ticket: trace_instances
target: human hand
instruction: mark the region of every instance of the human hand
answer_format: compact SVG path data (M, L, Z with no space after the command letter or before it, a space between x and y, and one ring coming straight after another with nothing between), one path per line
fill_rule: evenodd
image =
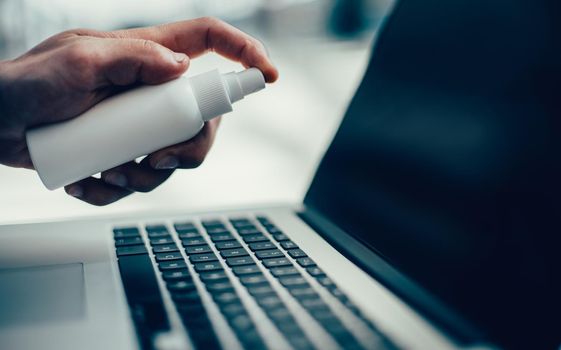
M159 84L176 78L185 72L189 65L189 60L210 51L215 51L225 57L240 62L247 67L258 67L264 74L267 82L274 82L279 74L269 59L263 46L258 40L219 20L212 18L200 18L152 27L106 32L82 29L67 31L49 38L17 59L0 62L0 164L16 167L33 168L25 138L25 132L29 128L70 119L79 115L106 97L140 84ZM165 148L149 155L139 163L133 161L103 172L100 179L90 177L65 187L67 193L93 205L105 205L118 200L136 191L145 192L151 191L165 181L176 168L194 168L201 164L212 145L220 119L216 118L207 123L196 137L186 142Z

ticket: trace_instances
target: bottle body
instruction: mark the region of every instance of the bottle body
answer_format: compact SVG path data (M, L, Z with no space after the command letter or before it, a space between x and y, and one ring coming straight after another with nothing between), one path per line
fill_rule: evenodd
M157 86L145 86L121 94L101 102L77 118L29 131L27 135L27 142L32 161L42 181L48 189L55 189L127 162L162 148L190 139L200 131L204 123L188 79L183 76L173 81Z
M264 77L258 69L251 68L237 73L233 72L222 75L216 69L190 78L182 77L160 85L141 87L112 97L101 102L76 118L67 121L29 130L26 135L28 148L34 166L45 186L52 190L69 184L143 156L165 147L186 141L198 134L206 121L223 114L232 111L232 103L241 100L247 95L263 89L265 85Z

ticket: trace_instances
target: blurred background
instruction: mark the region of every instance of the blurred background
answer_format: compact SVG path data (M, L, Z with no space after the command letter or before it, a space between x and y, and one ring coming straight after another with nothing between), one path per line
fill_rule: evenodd
M199 169L178 171L165 183L151 193L137 194L105 207L93 207L66 195L62 189L52 192L43 187L35 172L0 166L0 219L1 223L151 210L175 210L195 211L228 207L299 202L303 197L319 161L330 141L363 74L377 30L391 8L392 0L101 0L0 0L0 60L15 58L46 38L63 30L80 27L105 30L151 25L203 16L219 17L263 41L280 72L280 80L258 94L236 104L234 112L224 117L215 144L204 164ZM238 70L242 67L210 53L192 61L187 76L218 68L223 72Z

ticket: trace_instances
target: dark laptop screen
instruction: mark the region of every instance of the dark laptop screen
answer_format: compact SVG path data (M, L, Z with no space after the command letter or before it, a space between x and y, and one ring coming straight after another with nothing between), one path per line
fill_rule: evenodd
M545 1L432 0L428 1L404 0L399 4L377 40L367 72L328 151L323 160L305 200L307 206L318 211L385 257L388 261L499 339L511 342L523 339L549 343L559 341L558 321L551 323L559 312L558 295L561 247L559 243L561 215L561 83L558 26L560 11Z

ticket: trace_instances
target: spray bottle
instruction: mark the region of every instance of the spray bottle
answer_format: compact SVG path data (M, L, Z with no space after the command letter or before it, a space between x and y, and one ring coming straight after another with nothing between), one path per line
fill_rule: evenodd
M216 69L190 78L182 77L160 85L140 87L104 100L76 118L67 121L29 130L26 135L28 147L33 164L45 186L51 190L64 186L148 154L165 147L186 141L197 135L207 121L218 116L232 111L232 104L265 87L265 82L262 72L255 68L251 68L237 73L220 74Z

